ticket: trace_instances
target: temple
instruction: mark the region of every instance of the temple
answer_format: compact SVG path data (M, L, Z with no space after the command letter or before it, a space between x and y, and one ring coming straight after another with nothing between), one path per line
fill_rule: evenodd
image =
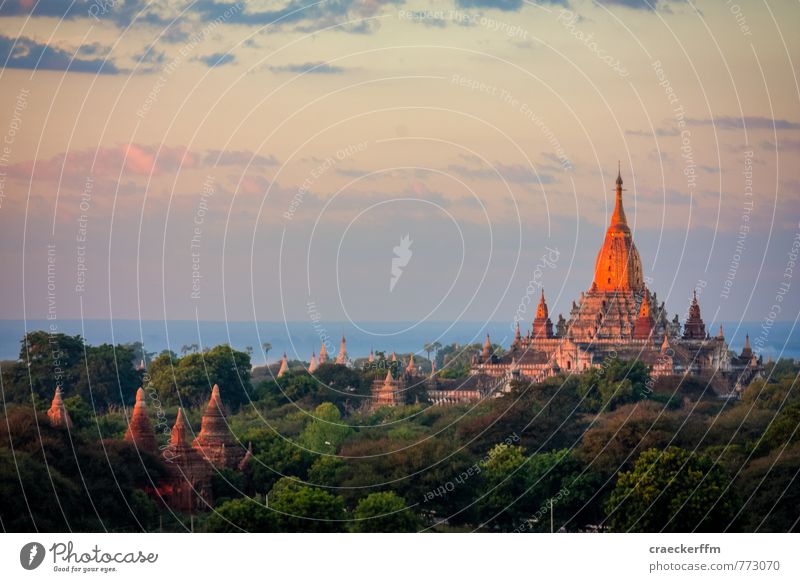
M522 337L518 325L515 338L507 352L501 356L490 353L488 337L482 351L473 358L472 376L510 380L517 379L538 382L560 373L579 373L600 366L611 358L642 361L649 366L653 377L693 375L706 378L719 396L734 396L761 371L762 363L749 348L749 340L739 356L731 352L721 330L713 339L706 331L695 290L682 331L678 316L669 321L663 301L659 306L656 294L645 286L641 259L632 237L623 206L623 179L617 174L614 210L595 264L593 281L588 291L581 294L579 301L573 302L568 318L559 317L554 330L543 289L529 333Z

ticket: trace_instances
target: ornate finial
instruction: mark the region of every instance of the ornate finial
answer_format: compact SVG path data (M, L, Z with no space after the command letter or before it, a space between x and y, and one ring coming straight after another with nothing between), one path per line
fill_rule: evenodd
M288 363L286 354L284 351L282 358L280 368L277 375L278 378L282 377L283 375L287 373L289 369L288 367Z

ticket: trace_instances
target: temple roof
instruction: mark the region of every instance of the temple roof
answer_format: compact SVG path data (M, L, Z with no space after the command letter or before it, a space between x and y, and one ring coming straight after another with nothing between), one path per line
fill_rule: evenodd
M618 175L616 183L616 198L614 211L601 248L596 260L594 280L592 288L602 292L638 291L643 288L642 266L641 259L633 241L630 229L628 225L623 205L622 175Z

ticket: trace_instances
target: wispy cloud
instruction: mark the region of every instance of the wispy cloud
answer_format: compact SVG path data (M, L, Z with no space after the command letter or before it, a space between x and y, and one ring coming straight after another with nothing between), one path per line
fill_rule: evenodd
M36 70L49 70L107 74L115 74L121 72L113 62L98 58L87 59L78 57L62 49L38 42L29 38L21 37L16 39L0 35L0 65L10 68Z
M512 164L508 165L500 163L496 163L493 167L485 167L475 168L462 165L451 165L447 167L448 171L456 173L462 176L476 179L489 180L494 180L505 179L506 181L514 183L547 184L553 183L553 177L547 174L537 173L530 167L520 164Z
M319 62L293 63L282 65L267 67L270 71L278 73L293 73L297 74L301 73L316 74L340 74L345 73L348 69L330 64L321 61Z
M752 129L773 129L788 130L800 129L800 123L784 119L775 119L767 117L757 116L747 116L741 117L725 116L721 116L713 119L708 118L692 119L687 119L688 124L696 126L714 126L719 129L727 130Z
M195 62L200 62L211 68L217 67L236 62L235 61L235 56L231 53L214 53L209 55L196 57L192 59Z
M679 130L675 128L671 129L659 128L655 130L655 137L670 137L679 135ZM653 132L649 130L626 130L625 134L629 136L644 137L653 137Z

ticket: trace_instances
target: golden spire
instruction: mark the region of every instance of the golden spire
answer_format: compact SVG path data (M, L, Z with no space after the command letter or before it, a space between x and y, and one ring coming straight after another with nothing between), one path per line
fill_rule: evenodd
M537 319L547 319L549 312L545 299L544 290L542 287L540 301L537 307L537 316L536 314Z
M622 197L623 187L622 189L623 182L621 175L621 168L618 171L618 176L616 180L616 196L615 207L611 221L611 225L614 226L627 228L627 221L623 205Z
M592 291L608 292L629 291L639 291L644 289L641 259L633 242L630 229L627 223L622 200L623 182L620 171L616 180L616 199L614 211L595 265L594 281L592 287Z

